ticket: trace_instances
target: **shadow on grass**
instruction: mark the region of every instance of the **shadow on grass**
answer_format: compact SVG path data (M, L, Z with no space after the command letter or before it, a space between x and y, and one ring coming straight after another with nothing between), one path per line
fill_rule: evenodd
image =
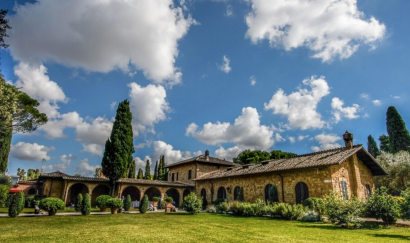
M374 237L387 238L391 238L401 240L410 240L410 236L395 235L391 234L367 234Z
M386 229L386 228L382 223L376 222L364 222L360 228L351 228L343 227L338 225L322 223L307 223L299 222L304 225L299 225L296 227L309 228L314 228L330 230L358 230L362 229L373 230Z

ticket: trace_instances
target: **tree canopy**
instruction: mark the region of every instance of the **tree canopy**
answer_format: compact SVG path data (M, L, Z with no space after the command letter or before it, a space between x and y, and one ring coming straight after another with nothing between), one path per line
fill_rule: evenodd
M390 146L390 141L389 136L388 136L384 134L379 137L380 146L380 150L384 152L389 153L391 151Z
M250 164L257 163L268 160L273 159L279 159L292 157L296 156L296 154L288 152L284 152L280 150L273 150L269 152L268 151L254 150L253 151L249 150L246 150L242 152L237 157L233 159L233 162L240 164Z
M368 146L368 151L372 156L376 158L380 153L380 152L378 148L377 144L374 139L370 134L368 137L367 148Z
M410 151L410 136L405 124L405 123L397 110L394 106L390 106L387 111L386 116L386 124L390 142L390 148L392 153L396 153L400 151Z
M394 195L399 195L400 191L404 191L405 189L410 188L410 156L409 152L405 151L401 151L395 154L382 152L377 158L377 160L381 165L387 171L388 175L386 176L379 176L375 177L376 186L379 187L384 186L388 188L390 193Z
M7 29L11 29L11 28L8 24L8 20L4 17L7 15L8 11L3 9L0 9L0 48L6 48L9 46L5 43L4 38L4 37L8 37L7 32L6 34ZM0 77L4 77L3 76L0 72ZM0 71L1 73L1 68Z

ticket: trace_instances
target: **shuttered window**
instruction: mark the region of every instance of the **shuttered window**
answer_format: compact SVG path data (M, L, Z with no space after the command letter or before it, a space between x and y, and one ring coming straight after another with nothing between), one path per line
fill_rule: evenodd
M344 200L348 200L347 184L345 181L342 181L340 182L341 184L342 193Z

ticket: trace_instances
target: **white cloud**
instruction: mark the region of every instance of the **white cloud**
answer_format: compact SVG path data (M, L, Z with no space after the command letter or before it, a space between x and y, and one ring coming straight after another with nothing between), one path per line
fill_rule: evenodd
M114 110L117 104L117 102L112 102L110 106L110 109L113 110Z
M77 158L77 157L70 154L68 155L64 155L60 156L60 160L64 163L52 164L43 166L43 168L42 169L46 171L63 171L67 170L70 166L72 160L76 160Z
M274 143L273 134L273 130L269 127L260 124L260 118L256 109L251 107L242 108L242 113L235 121L233 125L228 122L220 123L221 122L213 123L209 122L203 126L202 130L198 131L198 125L191 123L186 130L186 136L192 136L203 143L213 145L218 145L222 143L234 143L242 148L257 149L269 149Z
M73 0L62 3L57 1L47 0L40 0L31 4L17 5L15 8L16 14L9 17L10 23L13 28L10 32L9 44L13 57L18 60L31 63L39 63L51 61L76 68L82 68L87 71L108 72L119 68L128 74L132 68L142 70L146 77L158 83L168 80L170 85L180 82L182 74L175 65L175 60L178 55L178 42L195 22L190 16L185 17L182 8L175 7L172 0L143 0L139 1L93 0L86 1L80 0Z
M43 159L48 160L50 160L50 156L47 153L56 149L53 147L46 147L46 146L35 143L32 144L24 142L19 142L16 144L11 146L10 153L10 155L14 158L21 160L32 161L42 161Z
M91 119L91 123L83 122L77 125L76 128L76 140L80 142L100 145L104 145L111 133L113 122L103 117L97 117L96 119L92 120Z
M369 95L365 93L361 93L363 94L360 94L360 98L365 99L369 99Z
M335 142L341 140L341 137L334 134L323 134L325 133L315 136L315 139L319 142L320 146L311 146L312 150L316 152L322 150L326 150L341 147L341 145Z
M381 100L374 100L372 101L374 105L379 106L382 104Z
M70 164L72 160L76 160L77 158L77 157L71 154L67 155L62 155L60 156L60 160L64 163L70 165Z
M134 132L136 136L140 132L144 132L148 126L153 131L154 124L167 119L166 113L170 112L171 108L166 100L166 91L163 86L159 85L153 85L151 84L145 87L140 86L136 83L131 83L128 85L130 88L130 108L133 115Z
M232 147L227 149L224 149L221 145L215 152L215 157L222 159L227 159L225 160L231 161L239 155L244 149L242 149L237 146Z
M226 16L230 17L233 16L233 9L231 5L227 5L226 10L226 14L225 12Z
M313 58L318 58L325 62L330 62L335 58L346 59L356 52L360 45L365 44L370 45L374 50L376 41L382 39L386 31L386 27L373 17L366 19L364 13L358 10L356 0L249 0L252 5L252 10L246 17L246 21L248 28L246 35L254 43L267 39L272 47L283 48L287 51L304 46L313 51Z
M75 172L81 175L86 176L93 176L95 172L96 168L101 167L99 166L92 166L89 164L88 163L88 158L81 160L77 166L75 170Z
M344 103L343 101L336 97L332 99L332 101L331 106L333 110L334 120L335 123L337 123L344 117L348 119L354 119L359 118L359 114L358 116L357 114L361 109L359 105L355 104L352 105L354 106L348 107L343 107Z
M287 141L278 133L276 133L275 136L275 141L278 142L282 142Z
M298 141L302 141L304 139L309 137L309 135L304 135L306 136L300 135L298 137Z
M60 114L61 118L57 118L52 120L50 120L44 125L39 128L39 130L43 131L46 133L46 137L50 139L61 138L65 138L68 136L63 133L64 129L68 128L72 128L82 124L83 123L83 119L81 118L77 112L70 112L65 114L61 115Z
M400 99L402 97L399 96L395 96L389 95L395 99Z
M255 86L256 82L256 80L255 76L251 76L250 79L250 84L253 86Z
M142 171L145 171L146 161L149 160L150 167L151 167L153 163L152 162L151 158L149 156L145 156L144 160L143 160L138 157L134 158L135 166L137 174L140 168L144 170Z
M290 126L302 129L303 130L311 128L322 128L325 124L317 110L317 106L320 100L330 93L328 84L323 76L319 78L312 76L310 79L306 79L302 82L304 86L308 86L311 90L305 88L299 87L297 92L294 92L287 96L282 89L279 89L272 97L269 103L264 103L265 110L273 110L273 114L279 114L287 117Z
M196 151L198 152L193 152L194 156L199 156L203 154L201 150Z
M225 54L223 57L223 64L222 64L219 66L218 67L220 70L226 73L229 73L231 71L231 67L229 66L230 64L230 58L229 60Z
M80 152L88 152L88 153L102 157L103 156L104 146L99 144L82 144L83 148L84 149Z
M295 143L296 141L297 140L293 137L292 136L288 137L288 138L291 143Z

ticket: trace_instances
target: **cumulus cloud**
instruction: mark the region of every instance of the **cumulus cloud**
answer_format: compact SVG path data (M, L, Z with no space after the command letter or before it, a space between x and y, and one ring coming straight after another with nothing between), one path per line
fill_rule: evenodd
M103 156L104 146L99 144L82 144L83 148L84 149L80 151L83 152L87 152L93 155L96 155L101 157Z
M231 71L230 62L230 58L229 60L225 54L223 57L223 63L217 67L220 69L220 70L226 73L229 73Z
M302 141L304 139L309 137L309 135L304 135L306 136L300 135L298 137L298 141Z
M182 74L174 64L178 53L178 42L195 22L190 16L185 16L182 8L174 6L173 0L158 0L124 1L108 0L104 1L94 0L85 1L81 0L73 0L62 3L57 1L47 0L39 0L34 3L28 3L15 6L16 14L9 17L11 27L9 41L11 53L16 60L32 63L39 63L51 61L76 68L82 68L87 71L108 72L116 69L120 69L129 74L132 68L142 70L146 77L158 83L168 80L170 85L180 82Z
M295 143L296 141L297 140L293 137L292 136L288 137L288 138L291 143Z
M203 143L213 145L218 145L224 143L234 143L242 148L255 149L269 149L274 143L273 132L271 128L260 124L260 118L256 109L251 107L242 108L242 113L235 121L233 125L228 122L220 123L221 122L213 123L209 122L203 126L201 130L198 131L199 126L192 122L187 128L185 135L188 136L192 136Z
M64 134L64 129L68 128L72 128L82 124L83 120L77 112L71 112L64 114L60 115L60 118L55 118L57 119L50 120L44 125L38 129L45 132L47 138L51 139L60 138L67 138L67 135Z
M302 81L303 86L298 88L298 91L294 92L287 96L281 88L274 94L269 102L264 104L265 110L273 110L273 114L279 114L287 118L290 126L304 130L311 128L322 128L325 124L317 110L317 106L321 99L330 93L328 84L323 76L318 78L313 76L309 79L306 79ZM302 87L307 86L310 90Z
M72 160L76 160L77 158L77 157L71 154L67 155L64 155L60 156L60 161L61 159L62 163L53 164L44 166L41 168L46 171L63 171L67 170L70 166Z
M96 168L101 167L99 166L93 166L88 163L88 158L81 160L77 166L75 170L75 172L81 175L86 176L90 176L94 175Z
M227 159L225 160L231 161L239 155L239 153L245 150L241 148L237 146L236 146L226 149L221 146L215 151L215 157L222 159Z
M374 105L379 106L382 104L381 100L374 100L372 101Z
M338 123L343 117L349 119L354 119L359 118L359 114L358 116L357 114L361 109L359 105L355 104L352 105L354 106L348 107L343 107L344 103L343 101L336 97L332 99L332 101L331 106L333 110L334 120L335 123Z
M311 50L315 54L311 57L320 59L324 62L329 62L336 58L345 59L350 57L361 45L365 44L370 45L372 49L375 48L376 42L384 37L386 29L385 25L381 23L374 17L366 18L363 12L358 10L356 0L248 0L252 5L252 10L246 17L246 23L248 27L246 37L250 38L254 44L267 39L272 47L283 48L287 51L304 46Z
M103 153L104 145L111 133L113 122L103 117L98 117L95 119L91 119L90 123L86 122L82 122L76 126L76 140L82 143L83 148L82 152L88 152L102 157Z
M10 155L14 158L21 160L32 161L42 161L43 159L48 160L50 160L50 155L49 157L48 152L55 150L55 148L51 146L52 147L47 147L43 145L40 145L36 143L31 144L31 143L22 142L18 142L17 144L11 146L10 153Z
M145 87L140 86L136 83L131 83L128 85L130 88L129 96L130 98L130 108L133 115L133 123L135 135L146 130L147 126L152 132L154 124L167 119L166 113L170 112L171 108L166 100L166 91L164 87L160 85L153 85L151 84Z
M117 102L112 102L110 105L110 109L113 110L114 110L117 104Z
M341 147L341 145L336 142L342 139L341 138L341 137L334 134L323 134L325 133L315 136L315 138L319 143L321 145L317 146L312 146L311 149L316 152L318 151L331 149Z
M360 98L365 99L369 99L369 95L365 93L361 93L363 94L360 94Z

